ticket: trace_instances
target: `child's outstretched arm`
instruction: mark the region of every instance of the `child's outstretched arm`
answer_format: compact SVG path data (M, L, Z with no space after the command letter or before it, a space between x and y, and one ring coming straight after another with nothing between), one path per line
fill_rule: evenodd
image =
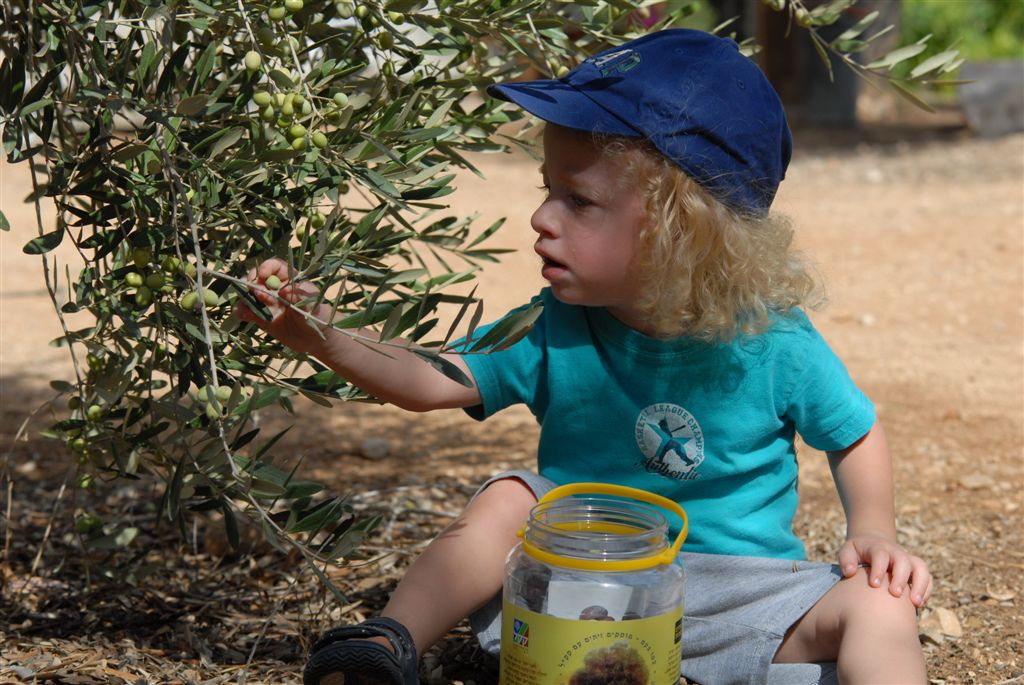
M871 586L880 587L888 573L890 594L899 597L909 588L911 600L916 607L922 607L932 593L932 578L927 565L923 560L908 553L896 541L896 534L891 456L885 434L880 424L876 423L870 432L847 450L828 453L830 466L847 519L847 539L839 551L838 560L844 577L853 576L860 564L867 565Z
M382 400L413 411L472 406L482 401L475 384L469 387L450 379L404 348L400 339L390 340L388 344L376 344L364 338L374 336L373 331L360 331L361 341L354 340L351 336L332 327L318 325L282 302L297 303L318 295L317 289L310 283L290 281L288 265L280 259L269 259L250 272L250 281L271 290L277 289L276 295L253 289L253 295L270 310L270 320L264 320L243 303L238 304L235 311L241 320L253 322L292 349L311 354L354 385ZM325 322L331 314L331 306L321 304L308 310L313 317ZM468 378L473 378L463 359L457 354L445 354L443 358L459 367Z

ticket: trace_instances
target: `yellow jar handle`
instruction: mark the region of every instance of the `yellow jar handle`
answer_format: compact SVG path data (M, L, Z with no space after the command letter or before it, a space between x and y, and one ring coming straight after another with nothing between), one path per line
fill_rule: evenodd
M682 521L682 527L671 547L656 555L644 559L612 561L575 560L569 565L591 568L595 570L632 570L652 566L672 563L676 558L688 532L688 518L684 509L676 502L665 497L643 490L626 486L603 483L573 483L554 488L539 499L538 504L545 503L564 497L581 494L603 494L623 497L645 502L662 507L679 515ZM528 553L535 556L551 557L550 561L566 561L565 558L535 549L529 549ZM518 533L521 538L525 532L525 528Z

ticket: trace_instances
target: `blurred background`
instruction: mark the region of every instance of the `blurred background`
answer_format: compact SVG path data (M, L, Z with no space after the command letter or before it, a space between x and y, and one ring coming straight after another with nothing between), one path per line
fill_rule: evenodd
M822 37L829 41L873 12L879 12L876 27L895 26L858 55L860 64L868 64L899 45L908 45L926 39L929 47L921 55L922 59L954 47L966 61L958 72L943 76L975 81L968 86L917 90L917 94L941 113L943 123L955 124L958 110L977 134L996 135L1024 129L1024 3L1017 0L862 0L844 12L838 23L820 30ZM907 102L888 89L871 86L851 70L840 66L834 58L832 81L807 32L791 24L787 13L775 12L762 0L706 0L683 25L709 30L730 19L737 18L724 32L733 32L738 40L753 39L762 49L758 59L785 102L792 124L848 128L864 123L892 121L912 115ZM905 75L912 68L906 62L893 68L894 75ZM810 9L825 3L813 0L804 4Z
M738 16L725 30L762 46L758 59L785 101L795 133L795 155L774 207L793 221L797 243L821 272L829 306L812 314L817 326L877 406L893 446L899 532L904 543L930 563L938 588L920 623L932 685L1024 683L1024 462L1024 2L1017 0L861 0L842 21L847 26L874 11L895 28L859 59L866 64L888 50L930 36L931 53L954 47L967 59L953 77L972 83L914 92L935 111L925 111L887 87L871 85L837 62L833 82L805 32L758 0L701 1L684 25L709 29ZM148 683L297 683L310 637L325 628L376 614L418 550L457 514L483 478L506 468L532 468L538 428L530 413L517 406L479 425L458 411L413 415L385 406L354 402L325 408L297 398L293 416L269 409L259 417L269 432L293 425L278 447L304 475L327 484L333 494L351 493L359 513L381 515L383 523L366 544L366 561L329 572L348 598L338 603L298 561L258 546L241 560L198 525L185 540L161 530L147 553L153 575L141 586L108 585L77 571L74 534L52 523L87 505L102 513L130 511L146 498L126 487L88 494L67 485L68 455L62 443L40 437L40 430L67 409L52 400L50 380L72 377L67 351L47 344L62 332L43 282L41 260L20 250L37 233L35 208L22 202L33 190L27 166L0 162L0 204L12 227L0 235L0 469L10 474L1 496L0 613L0 682ZM480 214L480 226L505 216L509 222L491 241L512 251L482 273L477 294L485 300L485 322L524 302L542 286L529 218L541 197L537 160L518 152L472 156L483 176L460 172L449 206L456 215ZM844 519L823 455L801 449L801 507L796 525L812 559L831 560L844 533ZM495 682L494 666L477 652L463 625L424 660L424 683L439 685ZM60 269L81 263L66 243L51 254ZM48 228L55 220L48 205L38 220Z

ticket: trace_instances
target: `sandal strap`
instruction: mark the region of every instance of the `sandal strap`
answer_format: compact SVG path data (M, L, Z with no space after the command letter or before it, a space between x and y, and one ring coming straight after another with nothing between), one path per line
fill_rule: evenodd
M385 637L391 644L396 653L409 654L415 659L416 652L415 645L406 627L397 621L387 617L369 618L360 624L335 627L323 633L316 641L311 648L310 653L315 653L327 645L335 642L352 639L363 639L373 637Z
M415 644L407 628L397 620L382 616L368 619L362 624L370 629L378 629L380 634L387 638L395 649L396 654L401 652L415 663L417 662L417 654Z

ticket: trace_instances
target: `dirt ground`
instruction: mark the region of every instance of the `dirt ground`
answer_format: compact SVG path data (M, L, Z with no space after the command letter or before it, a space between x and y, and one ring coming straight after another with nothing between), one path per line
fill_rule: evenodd
M931 683L1024 683L1024 530L1022 526L1024 389L1024 135L979 140L948 117L910 124L868 125L853 133L796 131L797 152L775 207L793 219L801 247L812 256L828 286L829 304L812 318L877 405L893 446L900 534L906 546L930 562L938 587L921 621ZM338 493L351 492L359 509L386 516L365 550L371 560L333 573L348 602L330 599L298 562L269 553L241 562L213 559L198 536L182 541L169 535L151 584L121 589L96 581L89 587L71 556L66 530L45 531L68 463L58 446L36 436L47 416L29 414L49 398L48 379L69 377L65 351L46 346L60 331L43 284L40 259L21 254L22 244L36 234L34 210L20 202L31 188L24 167L0 166L0 204L14 228L0 237L0 467L7 471L0 514L5 519L0 582L0 682L141 683L299 682L303 656L312 636L331 624L356 620L376 612L412 557L461 508L477 483L496 471L533 462L537 430L527 411L509 410L480 425L456 411L417 415L363 403L327 408L301 404L297 418L268 413L267 425L295 423L283 450L304 457L304 475L321 479ZM484 273L479 284L489 320L525 300L541 286L527 219L539 197L536 162L519 155L478 159L488 181L466 175L453 202L460 211L510 219L494 242L520 250ZM831 560L843 532L843 517L823 456L805 448L801 455L801 506L798 525L813 559ZM478 655L463 625L426 656L422 674L428 683L494 683L495 666ZM371 460L360 453L366 438L380 438L390 454ZM74 506L67 492L55 510L62 515ZM28 418L28 436L16 441L13 436ZM31 573L35 553L42 548L39 567ZM126 494L109 494L110 506Z

